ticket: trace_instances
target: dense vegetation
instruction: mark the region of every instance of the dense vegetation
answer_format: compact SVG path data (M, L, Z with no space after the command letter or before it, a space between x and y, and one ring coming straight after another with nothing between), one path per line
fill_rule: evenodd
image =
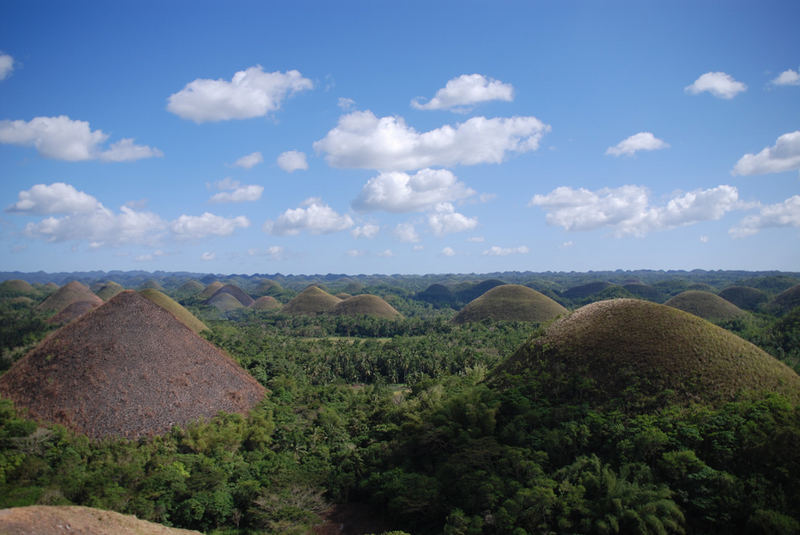
M379 294L407 317L401 320L325 315L310 317L244 309L223 314L192 296L172 294L210 327L203 335L227 351L271 393L249 416L223 415L149 439L92 441L58 426L38 426L0 399L0 508L32 504L79 504L116 510L160 523L216 533L306 533L327 517L333 504L356 504L370 531L402 530L414 534L545 533L797 533L800 526L800 407L781 395L749 395L716 406L661 403L631 413L557 395L561 386L544 375L518 373L493 381L492 372L528 339L542 335L542 326L530 323L485 321L461 325L452 324L453 308L415 299L432 281L403 285L368 280L359 290L350 280L350 290ZM778 317L766 309L720 324L798 369L800 365L800 308ZM0 300L0 340L5 369L53 328L30 302ZM695 282L728 286L706 273L697 280L661 281L659 292L674 296ZM792 279L763 281L762 291L774 296L791 286ZM556 277L526 282L559 298ZM285 302L301 291L284 278L275 293ZM45 296L38 286L33 305Z

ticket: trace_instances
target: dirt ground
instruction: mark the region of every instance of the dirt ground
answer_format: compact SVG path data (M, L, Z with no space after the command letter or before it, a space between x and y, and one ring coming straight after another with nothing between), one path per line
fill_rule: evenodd
M198 532L166 527L158 524L138 519L136 517L103 510L76 506L30 506L0 510L0 535L63 535L67 534L86 535L202 535Z

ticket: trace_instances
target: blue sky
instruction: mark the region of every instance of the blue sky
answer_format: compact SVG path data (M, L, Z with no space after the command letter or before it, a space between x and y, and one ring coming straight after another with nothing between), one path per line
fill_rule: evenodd
M7 1L0 4L0 270L51 271L131 269L231 273L419 273L631 269L800 269L800 5L796 2L172 2L61 2Z

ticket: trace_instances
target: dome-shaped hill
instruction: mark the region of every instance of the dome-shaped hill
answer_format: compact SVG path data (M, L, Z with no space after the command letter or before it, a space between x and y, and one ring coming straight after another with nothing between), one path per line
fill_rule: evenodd
M124 287L117 283L113 281L109 281L99 287L95 292L103 301L107 301L123 291L124 291Z
M271 296L262 296L255 300L251 307L252 309L256 310L267 311L272 310L276 310L280 309L282 305L278 300Z
M313 315L326 313L331 311L341 300L316 286L309 286L285 305L282 310L285 314L300 315Z
M476 322L487 319L514 321L545 322L566 313L567 309L553 300L537 291L525 286L513 284L506 284L493 288L469 303L452 319L456 323Z
M277 282L273 280L269 279L261 279L258 283L253 291L253 295L258 296L262 296L266 295L275 296L281 294L284 290L282 286Z
M47 535L62 535L66 532L84 535L106 535L110 534L145 535L201 535L200 532L174 528L139 519L134 516L101 509L79 506L38 506L17 507L0 510L0 532L4 535L22 535L26 534Z
M435 283L431 285L423 291L416 294L415 299L423 301L431 304L436 307L441 306L447 306L453 304L455 300L455 297L450 288L442 284Z
M798 284L789 288L778 295L768 304L768 308L775 313L782 315L800 305L800 284Z
M157 305L169 312L182 323L197 333L209 329L206 325L184 307L165 294L155 289L146 289L139 292L139 293Z
M569 288L561 293L562 297L569 299L580 299L587 298L613 285L606 281L596 281Z
M747 341L701 318L671 307L636 299L620 299L592 303L553 323L542 336L526 343L493 373L493 380L508 383L516 375L527 377L526 381L536 380L548 390L545 394L554 402L589 402L602 405L607 403L631 411L664 395L672 403L705 402L715 404L733 399L740 391L779 391L794 400L800 400L800 377L787 366Z
M491 289L505 284L504 282L496 279L490 279L475 284L471 284L467 287L462 288L455 292L455 295L461 303L467 303L481 296Z
M218 290L224 286L224 284L218 281L214 281L206 286L204 290L197 295L201 299L207 299L214 295Z
M58 313L72 303L82 301L86 301L95 303L99 306L103 303L102 299L95 294L86 286L76 281L72 281L64 286L48 297L41 303L36 308L42 311L49 311L53 313Z
M364 315L369 316L386 319L397 319L402 318L401 314L382 298L378 296L366 294L361 294L341 301L333 307L332 313L337 315L358 316Z
M220 411L246 413L263 398L266 390L222 351L196 334L167 311L137 292L125 291L108 302L53 333L0 377L0 394L12 400L19 409L25 408L33 419L58 423L95 438L114 436L133 438L167 432L173 425L183 425L201 418L210 418Z
M179 286L176 292L181 295L186 296L193 296L198 294L202 292L205 288L203 284L195 280L190 280L185 282Z
M335 298L336 297L342 300L345 300L349 298L353 297L353 295L345 292L342 292L335 294Z
M228 294L235 298L243 306L248 307L253 304L254 300L240 288L238 286L231 284L226 284L217 290L211 297L212 300L214 297L224 293Z
M99 306L97 302L83 301L76 301L67 306L55 315L47 320L48 323L55 325L68 323Z
M716 295L709 292L698 290L687 290L669 299L664 304L668 306L682 310L713 322L725 321L745 316L746 312L742 310L732 303Z
M164 289L163 285L157 280L153 279L148 279L138 287L139 290L152 289L163 291Z
M636 297L653 301L662 301L662 293L656 287L639 282L631 282L622 285L623 288L632 295Z
M226 313L235 310L245 308L245 306L237 299L232 295L226 292L218 292L208 300L205 303L215 307L221 312Z
M767 294L759 289L743 286L731 286L722 290L719 294L719 296L732 303L738 307L745 310L753 311L757 310L760 306L768 300Z
M0 296L23 296L37 294L36 289L26 281L17 279L13 279L11 280L7 280L0 283Z

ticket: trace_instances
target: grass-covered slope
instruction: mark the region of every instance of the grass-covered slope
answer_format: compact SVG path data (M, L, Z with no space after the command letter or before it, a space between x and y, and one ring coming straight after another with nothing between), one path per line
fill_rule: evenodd
M787 289L775 297L768 305L769 310L778 314L784 314L800 305L800 283Z
M699 402L715 403L731 400L741 391L774 391L782 393L794 400L800 400L800 377L787 366L747 341L701 318L674 308L641 300L621 299L597 302L583 307L550 325L543 335L529 341L495 371L493 380L504 382L517 375L544 383L553 402L587 402L601 404L610 403L621 408L636 408L663 396L663 401L676 403Z
M139 519L132 515L125 515L111 511L81 506L40 506L18 507L0 510L0 535L62 535L66 533L85 535L200 535L200 532L169 527Z
M252 309L257 310L265 311L276 310L280 309L282 305L278 300L271 296L265 295L255 300L251 306Z
M768 300L767 294L759 289L743 286L731 286L722 290L718 295L742 309L750 311L755 311L764 303Z
M47 320L49 324L58 325L67 323L77 318L99 306L97 302L81 301L72 303Z
M341 301L334 306L331 312L337 315L359 316L363 315L387 319L397 319L402 318L401 314L382 298L378 296L366 294L362 294L356 296L350 297Z
M155 289L146 289L138 292L143 296L169 312L185 325L197 333L209 329L206 325L184 307L165 294Z
M713 322L717 322L735 319L745 316L747 313L732 303L717 295L706 291L696 290L687 290L667 300L664 304L684 311L695 315Z
M95 292L104 302L109 300L119 293L121 293L125 288L119 284L113 281L108 281L100 286Z
M226 313L235 310L241 309L246 307L241 302L232 295L226 292L219 292L206 301L206 304L213 306L222 313Z
M309 286L289 302L283 307L283 312L288 314L299 315L316 315L331 312L333 309L341 300L316 286Z
M226 284L220 288L212 295L211 299L223 293L228 294L235 298L242 306L247 307L251 306L255 300L237 286L232 284Z
M214 281L206 286L204 290L198 294L198 298L203 299L207 299L214 295L218 290L224 286L224 284L218 281Z
M547 321L567 312L566 308L539 292L528 287L514 284L506 284L493 288L469 303L452 320L457 323L478 322L485 319L516 321L543 322Z
M7 280L0 283L0 297L13 296L22 296L35 295L37 292L35 288L26 281L18 279L10 279L12 280Z
M41 311L48 311L54 313L58 313L69 305L76 302L83 301L91 302L99 305L103 304L103 300L95 294L85 285L76 281L73 281L60 288L36 307Z

